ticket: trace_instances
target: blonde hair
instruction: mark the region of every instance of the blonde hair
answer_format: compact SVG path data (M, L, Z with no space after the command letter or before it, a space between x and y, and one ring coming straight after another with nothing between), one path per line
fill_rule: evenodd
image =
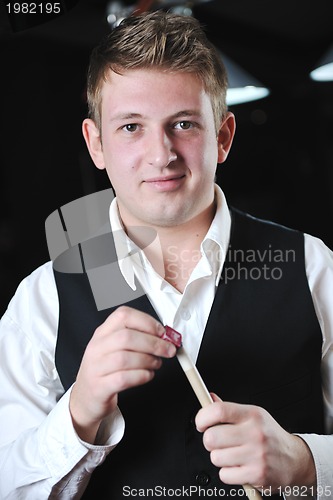
M225 68L218 52L208 39L198 20L189 16L184 16L159 10L138 15L132 15L125 19L105 37L97 47L92 51L88 70L87 89L88 113L100 130L101 122L101 94L102 84L106 81L109 70L119 73L132 69L159 69L180 72L192 73L199 78L211 99L216 127L217 131L227 111L226 94L228 82Z

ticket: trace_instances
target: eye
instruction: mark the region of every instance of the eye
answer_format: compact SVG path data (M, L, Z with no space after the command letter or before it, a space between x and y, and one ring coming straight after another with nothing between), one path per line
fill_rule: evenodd
M132 123L131 124L127 124L122 127L122 129L128 132L132 132L130 133L136 132L138 128L138 124Z
M175 124L175 127L176 129L187 130L191 129L193 126L192 122L185 120L184 120Z

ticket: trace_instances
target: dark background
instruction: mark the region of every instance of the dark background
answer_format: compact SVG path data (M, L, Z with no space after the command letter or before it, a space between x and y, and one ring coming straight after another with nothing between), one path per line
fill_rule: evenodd
M213 42L227 55L271 89L270 97L230 108L236 114L237 130L234 145L227 162L219 168L218 181L225 191L229 202L253 214L310 233L323 239L329 247L333 247L333 83L315 83L309 77L309 73L333 41L333 0L311 2L307 0L219 0L199 3L193 7L193 14L204 23ZM46 244L44 224L47 216L61 205L81 196L109 186L105 173L97 170L89 158L81 133L81 123L86 114L85 79L88 59L91 49L109 29L105 16L106 2L101 0L74 1L63 4L63 15L52 20L35 25L33 17L9 21L4 2L0 5L0 111L1 115L0 190L0 314L4 310L20 280L49 258Z

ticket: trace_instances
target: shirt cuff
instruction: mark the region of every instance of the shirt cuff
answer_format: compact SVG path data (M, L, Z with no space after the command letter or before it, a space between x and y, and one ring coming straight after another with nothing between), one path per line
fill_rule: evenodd
M333 452L332 454L333 446L333 435L302 434L296 434L306 442L313 456L315 464L317 479L317 485L312 496L318 500L326 500L333 499Z
M102 423L97 435L97 444L92 444L82 441L77 434L73 426L69 408L69 400L71 392L71 387L62 397L38 429L41 454L52 476L65 477L85 456L86 460L86 471L91 472L104 461L106 457L119 442L124 434L124 420L118 408Z

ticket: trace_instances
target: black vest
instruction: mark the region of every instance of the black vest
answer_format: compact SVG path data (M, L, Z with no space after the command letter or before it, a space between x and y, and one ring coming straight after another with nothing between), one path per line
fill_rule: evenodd
M304 255L304 234L269 222L261 221L232 208L232 226L229 250L199 352L197 366L209 390L218 393L223 400L262 406L289 432L312 433L324 433L323 404L320 372L322 337L305 274ZM207 495L218 497L218 489L231 489L218 479L218 469L210 463L209 455L203 447L202 436L195 429L194 418L200 406L176 359L165 361L151 383L125 391L119 395L119 406L125 418L125 434L122 440L93 474L83 498L117 500L126 497L148 495L152 498L171 496L201 498L200 488L208 489ZM60 311L58 338L56 352L56 366L66 391L74 381L84 350L95 329L115 308L97 310L86 273L65 273L54 270L59 295ZM157 316L145 295L131 300L128 305ZM238 497L245 499L242 491Z

